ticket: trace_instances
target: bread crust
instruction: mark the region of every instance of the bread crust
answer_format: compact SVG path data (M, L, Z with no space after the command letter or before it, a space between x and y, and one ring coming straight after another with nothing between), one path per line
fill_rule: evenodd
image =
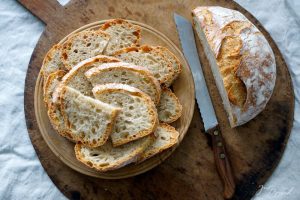
M145 67L138 66L131 64L121 62L115 65L112 63L113 64L108 64L102 65L98 67L88 70L85 74L85 75L88 79L91 77L96 75L100 73L105 73L105 72L113 70L122 71L126 70L135 72L141 74L142 74L145 78L146 76L156 90L156 94L154 98L154 103L157 104L159 103L161 92L161 88L159 83L157 80L148 69L144 68Z
M107 93L115 93L115 92L128 94L134 96L140 97L140 98L144 99L145 102L148 108L148 112L150 117L151 126L147 129L142 130L133 135L131 135L125 139L120 140L112 143L114 147L119 146L146 136L151 134L152 132L156 130L158 123L158 118L157 111L155 105L149 96L140 90L131 86L123 84L117 84L111 83L109 84L99 85L93 88L93 92L94 96Z
M170 116L167 120L163 120L159 118L160 122L169 123L171 123L175 121L180 118L180 117L182 114L182 106L179 100L176 95L172 92L170 88L163 87L162 90L162 95L163 93L168 96L170 97L168 98L171 98L173 102L175 102L176 111L174 115L170 115ZM158 112L158 117L161 110L159 108L159 104L157 108Z
M161 51L162 50L156 49L156 48L149 45L142 45L144 46L136 47L131 47L125 48L115 52L113 55L117 57L122 54L127 54L125 53L133 52L148 53L152 54L157 55L163 59L168 64L163 66L164 67L165 67L168 72L167 74L166 74L159 80L160 84L168 87L170 83L174 80L176 76L175 71L172 66L171 62L166 58L165 57ZM142 66L145 67L147 66ZM153 71L152 73L154 73Z
M268 42L260 31L243 15L237 11L225 8L224 7L197 7L193 12L195 26L203 31L209 46L208 51L212 52L220 69L220 73L226 75L226 79L222 79L228 96L222 95L223 102L230 101L230 110L226 108L230 121L232 127L242 125L255 117L264 109L272 94L275 85L276 75L276 66L274 54ZM200 37L202 34L197 31ZM218 86L220 92L220 86Z

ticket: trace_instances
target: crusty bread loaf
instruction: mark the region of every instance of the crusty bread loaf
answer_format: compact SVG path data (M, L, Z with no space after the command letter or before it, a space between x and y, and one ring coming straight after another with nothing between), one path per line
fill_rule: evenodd
M58 45L55 45L49 50L44 58L41 70L41 75L42 73L44 80L44 84L47 79L47 78L50 74L59 70L66 70L66 69L61 59L61 46L57 44Z
M61 112L65 122L66 127L69 129L73 139L77 142L83 143L85 145L91 147L97 147L103 145L107 140L112 131L115 121L117 115L120 109L87 96L85 96L78 91L74 89L67 86L62 86L60 92L60 102Z
M135 47L125 48L116 52L115 51L114 57L115 56L126 62L136 64L134 65L142 66L146 68L151 72L153 73L154 77L158 79L160 83L164 85L169 86L169 83L173 80L176 75L171 63L168 59L164 57L160 50L157 49L147 45L146 45L139 47Z
M72 68L80 62L84 60L95 56L103 53L104 49L107 45L110 38L109 34L99 30L98 31L89 30L85 31L84 31L71 35L66 42L63 43L62 50L61 60L62 60L66 68L70 70Z
M169 50L165 47L159 46L155 46L157 47L153 47L162 53L164 57L170 61L171 65L172 66L174 70L174 74L175 74L173 78L173 79L170 80L167 84L167 85L171 85L174 80L178 77L182 70L182 66L178 58Z
M136 162L146 148L153 142L154 138L154 134L145 137L123 145L114 148L110 140L103 145L99 147L95 148L89 148L84 146L80 144L75 144L75 154L77 159L81 162L90 167L102 172L113 170L120 168L131 163Z
M65 74L66 72L62 70L57 71L50 74L45 82L44 87L44 101L48 109L47 113L49 117L49 119L53 128L61 135L72 141L73 141L73 139L65 125L63 117L62 117L59 104L55 103L53 100L53 93L60 83L60 82L62 78Z
M138 89L124 84L118 84L110 83L112 84L99 85L93 88L93 93L96 99L120 108L122 109L118 116L117 116L115 125L113 131L111 135L113 146L118 146L151 134L156 128L158 119L156 109L154 104L150 97Z
M104 54L107 55L111 55L116 51L123 48L135 46L139 45L139 44L141 37L141 31L140 27L132 24L122 19L114 19L108 21L100 27L100 29L109 34L111 37L107 46L105 49Z
M178 143L178 140L179 134L175 129L175 128L165 123L160 123L157 128L155 132L156 139L154 141L150 146L146 149L138 160L138 162L141 162L165 150L171 147L177 143Z
M85 74L88 79L92 84L94 86L101 84L112 83L117 83L126 84L137 88L144 92L151 97L155 104L158 104L160 97L161 89L159 83L147 69L143 67L135 66L136 65L120 62L118 63L113 63L103 64L97 67L89 69Z
M181 105L179 100L173 92L168 88L162 88L162 90L160 102L157 107L159 122L171 123L175 121L181 116L182 112L182 105Z
M87 71L92 68L102 64L105 63L115 62L114 63L121 61L119 59L112 57L101 55L99 55L85 60L79 63L68 72L63 79L61 83L65 85L73 88L79 91L83 94L89 96L93 96L92 91L92 85L89 80L88 80L84 74Z
M273 52L267 41L261 32L243 15L240 12L220 7L197 7L193 12L194 25L210 63L211 67L213 73L226 110L228 114L230 123L232 127L241 125L249 121L261 112L265 107L272 94L275 83L276 75L276 66Z

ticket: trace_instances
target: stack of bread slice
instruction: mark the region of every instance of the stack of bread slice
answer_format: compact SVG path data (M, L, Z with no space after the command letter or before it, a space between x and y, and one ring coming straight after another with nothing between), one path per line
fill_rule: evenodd
M140 45L141 33L141 28L125 20L115 19L106 22L97 30L92 29L73 34L62 44L57 44L51 48L45 57L41 71L44 81L44 99L50 121L56 131L62 136L75 143L75 155L78 160L88 166L102 172L114 170L132 163L139 163L177 144L179 135L175 128L168 124L175 121L181 116L182 108L179 100L169 87L179 75L182 67L180 62L173 53L164 47L146 44Z

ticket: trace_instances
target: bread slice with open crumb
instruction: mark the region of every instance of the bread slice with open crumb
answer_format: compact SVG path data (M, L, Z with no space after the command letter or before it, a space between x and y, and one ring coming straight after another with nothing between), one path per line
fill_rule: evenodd
M181 105L179 100L173 92L168 88L162 88L162 90L160 102L157 107L159 122L171 123L175 121L181 116L182 112L182 105Z
M92 84L94 86L101 84L114 83L126 84L137 88L146 93L153 100L155 104L158 104L160 97L161 90L159 82L157 80L146 68L122 62L112 63L103 64L97 67L92 68L85 73L85 75Z
M167 85L171 85L174 80L178 77L182 70L182 65L179 60L171 51L164 47L160 46L155 46L157 47L153 47L158 50L163 54L165 58L169 60L171 62L171 66L172 66L175 72L175 74L172 80L169 80L171 81L167 83Z
M73 88L77 90L83 94L89 96L93 96L92 91L93 87L90 81L86 78L85 73L85 72L94 67L96 67L102 64L106 63L115 62L113 63L120 62L120 60L116 58L102 55L97 55L97 56L87 59L79 63L68 72L62 80L62 84Z
M104 145L96 148L92 148L86 147L81 144L75 144L75 154L77 159L89 167L96 169L97 171L104 172L117 169L125 166L129 164L137 161L137 160L148 146L152 144L155 139L154 133L150 135L145 137L123 145L117 147L113 147L111 141L107 141Z
M154 141L150 146L146 149L138 160L138 162L141 162L165 150L169 148L178 143L178 140L179 134L175 129L175 128L169 125L164 123L160 123L157 128L155 132L156 139Z
M74 141L72 137L69 133L69 131L65 125L63 117L62 117L60 108L59 104L55 103L53 100L53 94L56 88L57 88L66 72L62 70L58 70L58 71L51 73L46 80L43 88L44 92L44 100L45 104L48 109L47 113L49 117L50 122L53 128L62 136L70 140L70 141Z
M41 74L43 75L44 80L44 84L50 74L59 70L67 70L64 65L61 59L61 46L57 44L58 45L55 45L49 50L44 58L41 70Z
M62 50L61 60L62 60L66 68L70 70L71 69L80 62L88 58L90 58L103 53L104 49L107 45L110 38L110 35L102 31L87 30L85 31L79 32L74 34L69 37L67 41L63 43Z
M93 93L96 99L120 108L122 109L116 118L116 122L111 135L113 146L118 146L146 136L152 133L156 128L158 120L157 113L155 106L151 98L140 90L131 86L123 84L115 84L111 84L99 85L93 88Z
M141 30L139 26L134 25L127 21L122 19L114 19L108 21L100 27L100 29L109 34L111 37L108 44L105 49L104 54L107 55L111 55L116 51L123 48L135 46L138 46L141 38Z
M148 69L159 82L164 85L169 86L169 83L173 80L175 76L175 72L170 61L166 58L163 55L160 51L150 46L146 45L139 47L131 47L122 49L114 53L114 56L124 61L125 62L132 63L139 66L142 66Z
M83 95L78 91L74 89L67 86L62 86L60 92L60 104L62 115L64 119L66 127L70 130L70 133L75 141L82 143L87 146L92 147L97 147L103 145L107 140L112 131L117 115L120 109L87 96Z

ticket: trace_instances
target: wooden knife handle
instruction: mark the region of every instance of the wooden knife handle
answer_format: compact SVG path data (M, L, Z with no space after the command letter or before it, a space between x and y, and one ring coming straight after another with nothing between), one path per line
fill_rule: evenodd
M224 198L226 199L230 199L234 195L235 189L235 183L230 163L229 159L227 155L224 140L223 140L219 126L217 126L207 131L212 137L212 142L215 161L217 169L218 172L223 182L224 188Z

